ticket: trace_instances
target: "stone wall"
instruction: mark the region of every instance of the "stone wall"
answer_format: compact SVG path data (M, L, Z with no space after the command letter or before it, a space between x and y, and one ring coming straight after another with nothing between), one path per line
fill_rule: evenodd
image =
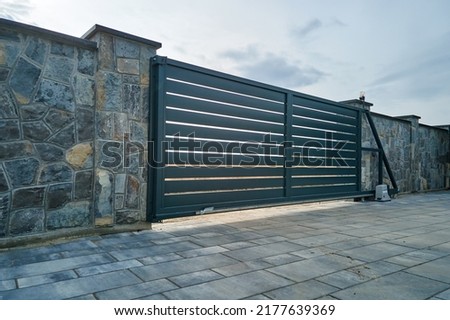
M111 29L96 25L82 38L72 37L47 30L6 20L0 18L0 238L5 239L18 236L28 236L58 229L75 228L86 229L101 225L123 224L146 220L146 194L147 190L145 164L148 116L149 61L161 44ZM107 142L110 151L128 149L130 155L113 166L103 148Z
M448 174L450 143L448 127L435 127L419 124L420 117L414 115L398 117L392 117L371 112L373 120L398 186L400 192L406 193L424 191L438 190L450 187L446 178ZM362 155L362 190L373 190L378 183L378 152L364 151ZM362 137L362 146L368 148L378 148L366 117L363 116ZM351 100L344 103L370 110L371 103L363 103L358 100ZM391 185L389 177L383 168L383 179L385 184Z
M0 196L2 207L0 214L0 237L22 235L69 227L87 227L93 224L93 154L96 57L96 43L80 39L72 41L66 37L58 37L51 33L41 34L38 30L1 22L0 38Z

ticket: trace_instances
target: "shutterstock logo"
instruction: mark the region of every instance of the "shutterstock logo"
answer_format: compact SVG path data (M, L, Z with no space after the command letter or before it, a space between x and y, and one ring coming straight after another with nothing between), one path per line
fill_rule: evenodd
M125 134L122 141L106 141L101 148L101 166L105 168L130 167L132 162L142 168L148 165L155 168L160 168L167 164L180 167L193 166L204 166L212 168L226 166L240 166L248 168L262 166L284 166L288 167L299 166L309 166L313 167L330 166L348 167L348 158L342 156L341 152L355 150L348 146L350 142L343 140L335 140L332 133L326 133L323 139L304 139L302 145L296 144L292 141L280 141L280 137L269 134L262 136L261 141L242 141L210 140L197 137L194 132L186 136L174 135L169 137L157 144L152 141L147 142L146 147L143 143L127 140Z

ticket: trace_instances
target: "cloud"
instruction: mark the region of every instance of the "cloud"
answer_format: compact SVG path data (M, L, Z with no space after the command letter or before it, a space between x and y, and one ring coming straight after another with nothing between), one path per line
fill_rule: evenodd
M255 45L250 45L241 50L227 50L219 56L229 59L233 61L235 65L235 69L239 72L241 76L270 84L290 88L298 88L310 85L315 83L322 79L326 74L315 68L308 66L304 66L299 62L291 62L289 57L265 52L261 50Z
M16 1L0 0L0 17L16 21L22 21L29 16L33 8L29 3L30 2L26 0L19 3Z
M319 19L315 18L315 19L309 21L307 24L293 30L293 32L294 34L303 38L310 34L316 30L320 29L323 25L323 24Z

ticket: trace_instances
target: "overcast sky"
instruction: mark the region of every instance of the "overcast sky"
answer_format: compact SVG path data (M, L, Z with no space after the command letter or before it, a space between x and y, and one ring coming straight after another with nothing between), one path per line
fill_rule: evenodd
M157 53L171 58L337 101L359 98L360 91L365 91L367 100L374 104L373 111L395 116L413 114L421 116L421 123L435 125L450 124L450 0L267 0L106 0L0 0L0 17L6 18L79 37L95 24L99 24L160 42L164 45Z

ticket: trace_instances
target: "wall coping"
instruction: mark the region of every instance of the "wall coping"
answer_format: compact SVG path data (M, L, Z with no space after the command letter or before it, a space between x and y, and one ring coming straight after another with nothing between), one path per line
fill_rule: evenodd
M2 18L0 18L0 28L4 28L11 29L24 33L33 35L37 35L48 39L54 41L88 49L97 49L97 43L86 39L83 39L65 34L34 26L10 20Z
M90 39L98 33L106 33L122 38L133 41L142 43L153 47L156 49L162 48L162 44L158 42L141 37L131 34L116 30L116 29L109 28L101 25L96 24L86 32L82 37L84 39Z

